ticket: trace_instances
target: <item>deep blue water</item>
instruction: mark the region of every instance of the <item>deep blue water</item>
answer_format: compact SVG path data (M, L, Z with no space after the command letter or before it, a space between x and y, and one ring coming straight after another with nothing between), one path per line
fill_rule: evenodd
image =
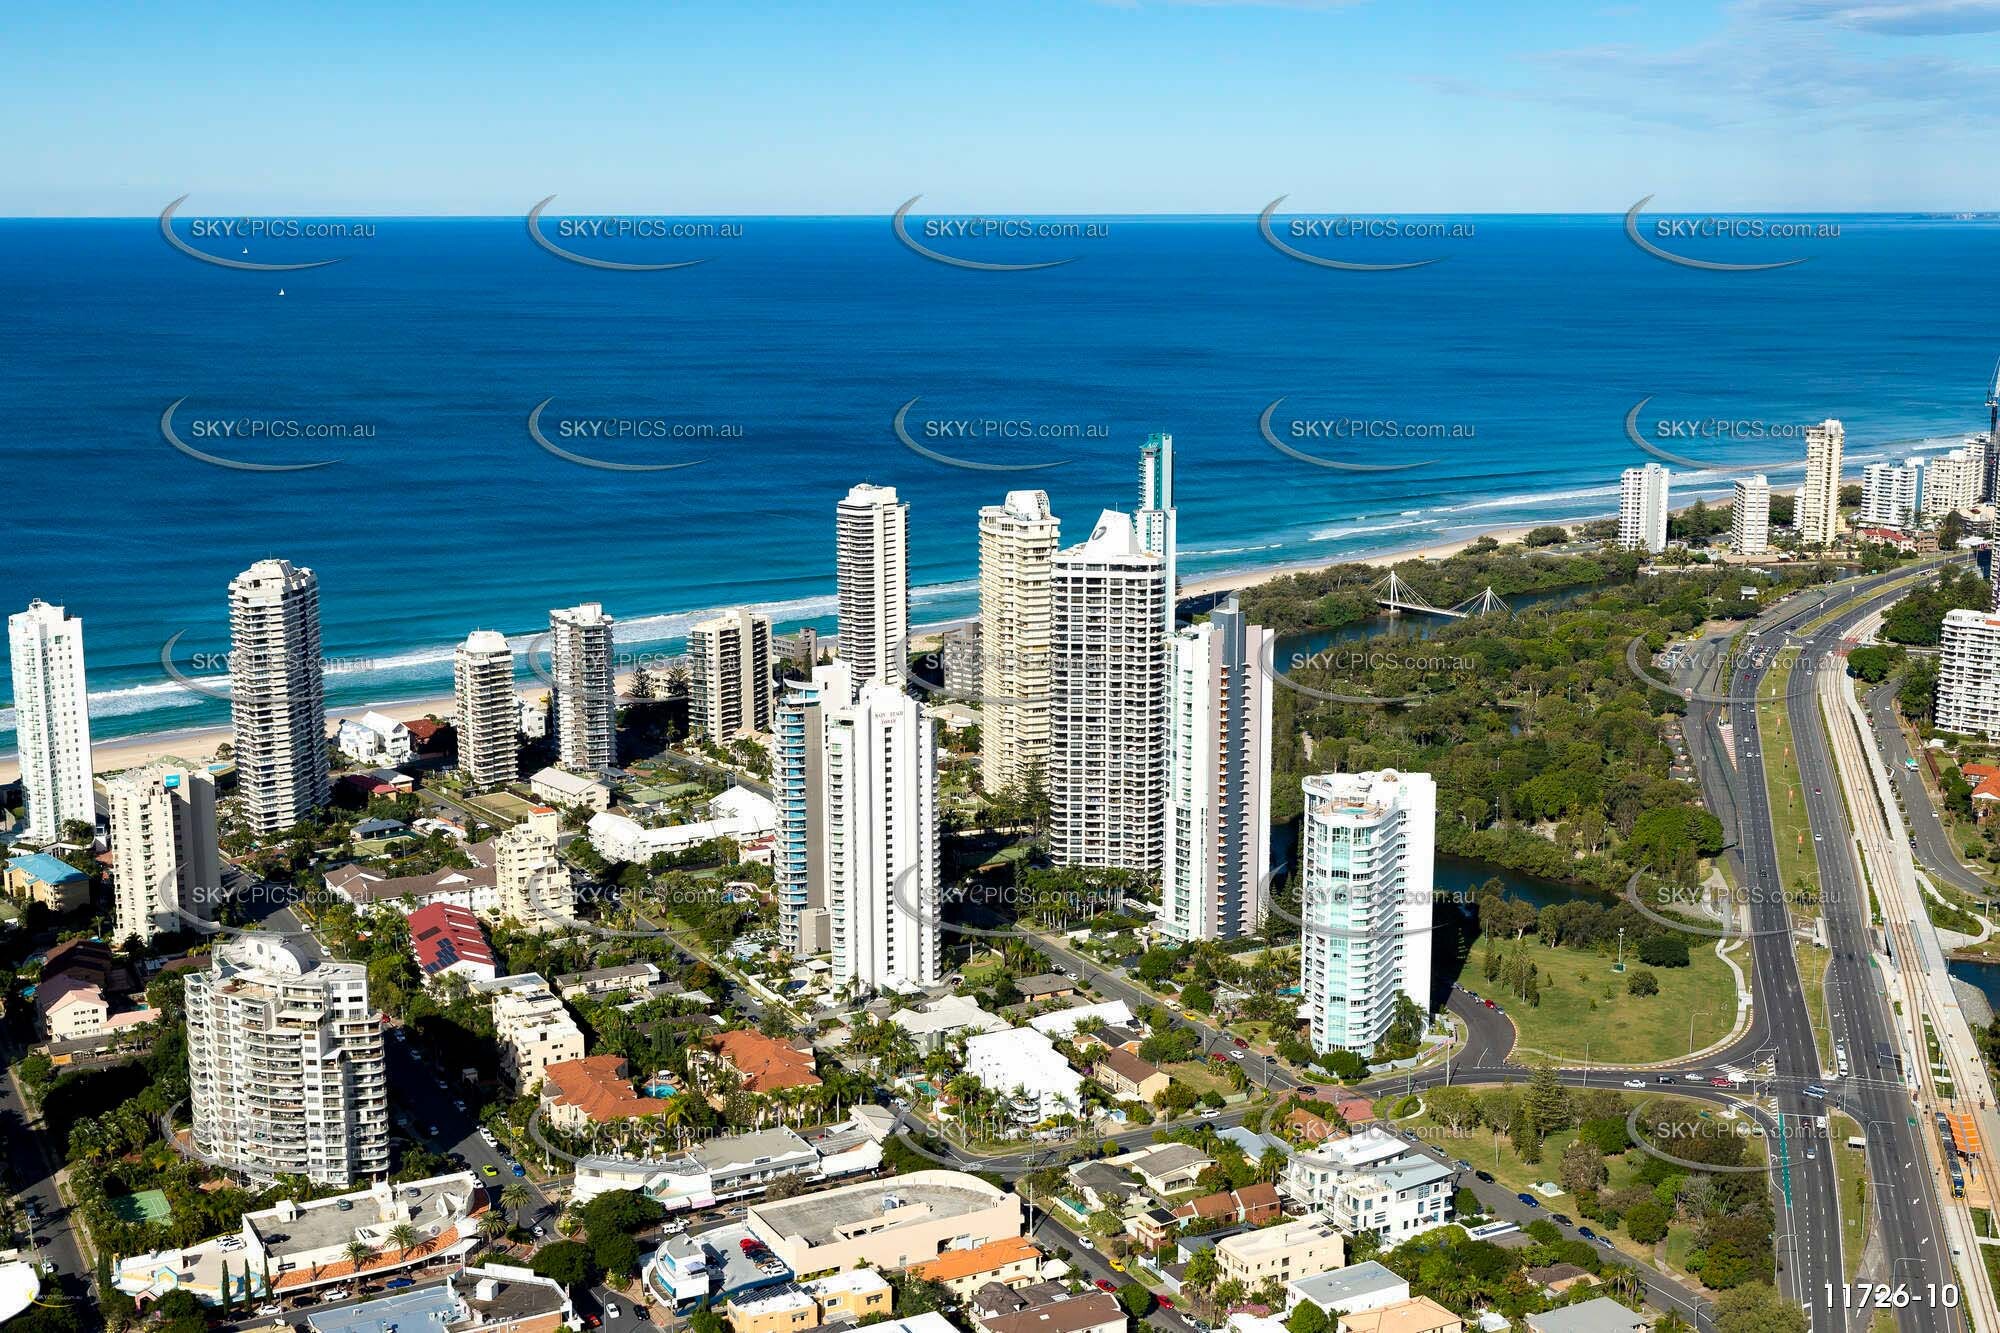
M621 647L672 646L696 612L743 601L767 605L783 624L831 623L832 504L855 481L894 483L910 501L918 619L935 620L973 608L974 510L1014 486L1044 486L1076 538L1104 507L1132 504L1136 447L1152 429L1177 436L1183 575L1413 545L1505 523L1605 513L1620 468L1645 459L1622 436L1626 410L1652 394L1647 416L1846 420L1850 463L1983 427L2000 232L1996 223L1844 218L1839 238L1776 247L1812 261L1759 275L1690 272L1640 254L1611 217L1486 218L1469 241L1380 243L1367 260L1446 253L1443 263L1394 274L1327 272L1275 254L1248 219L1114 220L1107 238L957 251L983 258L1077 256L1074 264L1030 273L971 272L919 259L878 219L741 219L742 237L571 246L618 259L709 258L672 273L612 273L566 263L532 246L519 219L376 221L376 235L329 241L198 241L213 253L268 262L345 255L335 266L285 274L231 272L177 254L152 220L0 221L0 403L10 435L0 608L42 596L84 616L98 737L221 722L226 707L164 678L163 642L184 671L226 648L225 583L253 559L278 554L319 571L331 702L345 706L438 693L449 679L448 647L475 626L533 636L553 606L598 599L621 621ZM1362 476L1287 459L1259 438L1258 415L1280 396L1279 431L1296 415L1447 423L1476 433L1424 444L1293 440L1299 449L1354 461L1442 460L1414 471ZM623 416L710 428L710 438L557 443L615 461L701 463L672 473L611 473L558 460L528 438L527 412L548 398L547 435L564 419ZM369 439L192 439L196 421L241 416L371 425ZM1082 430L1081 438L978 441L924 437L922 422L953 417L1025 420ZM315 471L260 475L211 467L173 451L159 433L162 410L184 396L176 427L196 448L265 464L340 459ZM912 397L911 431L929 447L987 463L1067 460L1040 473L959 471L900 445L890 422ZM1792 458L1797 444L1677 442L1666 447L1726 462Z

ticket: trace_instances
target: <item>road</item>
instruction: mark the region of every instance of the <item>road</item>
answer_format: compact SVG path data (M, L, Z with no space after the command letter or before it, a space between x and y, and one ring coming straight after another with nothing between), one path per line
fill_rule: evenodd
M1919 772L1910 769L1906 761L1913 758L1896 713L1894 681L1872 688L1863 701L1878 745L1889 765L1918 861L1931 875L1983 900L2000 897L2000 886L1961 862Z
M53 1262L57 1273L43 1276L42 1300L46 1302L57 1296L73 1301L88 1301L92 1283L71 1223L68 1205L60 1198L54 1177L58 1163L52 1156L47 1134L30 1127L26 1108L11 1067L26 1051L9 1042L4 1054L9 1068L0 1080L0 1137L5 1141L5 1162L12 1207L27 1237L23 1256L37 1262ZM30 1222L26 1213L31 1203L40 1219Z

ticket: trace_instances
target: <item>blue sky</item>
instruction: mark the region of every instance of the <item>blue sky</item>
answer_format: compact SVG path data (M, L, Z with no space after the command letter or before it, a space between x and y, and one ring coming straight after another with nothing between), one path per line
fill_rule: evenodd
M517 214L552 192L566 211L885 214L913 193L935 212L1248 213L1286 192L1293 208L1416 212L1619 211L1650 192L1659 211L1981 209L1997 206L1986 171L2000 99L2000 0L1686 0L1646 4L1273 0L1025 0L1015 3L519 3L150 5L10 0L0 67L0 216L151 215L183 192L200 213Z

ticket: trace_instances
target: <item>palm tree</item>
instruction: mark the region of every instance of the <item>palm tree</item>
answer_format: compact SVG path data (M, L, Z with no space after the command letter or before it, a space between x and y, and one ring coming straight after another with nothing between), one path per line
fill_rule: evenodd
M387 1233L387 1240L396 1246L399 1252L399 1258L407 1258L410 1252L416 1248L422 1239L421 1234L414 1225L404 1222L393 1226Z
M532 1203L533 1195L525 1183L517 1179L509 1182L501 1191L500 1201L502 1205L512 1216L518 1226L518 1211Z
M498 1211L488 1211L482 1215L478 1224L478 1232L480 1236L490 1242L497 1240L511 1228L508 1220Z
M374 1249L361 1240L357 1239L347 1243L343 1249L343 1254L353 1268L357 1283L362 1269L375 1255Z

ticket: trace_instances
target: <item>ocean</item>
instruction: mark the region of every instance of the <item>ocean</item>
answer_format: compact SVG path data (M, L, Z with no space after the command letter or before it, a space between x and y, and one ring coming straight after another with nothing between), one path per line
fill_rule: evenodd
M1133 506L1138 447L1153 430L1175 435L1182 577L1423 545L1506 524L1599 515L1615 507L1617 472L1648 459L1626 437L1627 412L1647 398L1640 429L1669 451L1716 464L1769 463L1774 487L1798 484L1804 422L1842 418L1850 466L1950 444L1986 424L2000 221L1842 216L1836 238L1674 243L1689 253L1808 261L1756 274L1695 271L1641 253L1613 216L1453 218L1470 236L1288 242L1363 261L1440 260L1397 272L1333 271L1278 254L1250 218L1111 218L1068 238L965 239L909 227L923 246L988 262L1072 261L1032 271L978 271L929 260L898 241L886 219L711 219L700 237L596 236L547 216L542 234L567 249L616 262L704 261L668 271L616 271L566 261L534 243L519 218L335 221L336 238L225 234L183 209L178 238L236 262L341 262L279 273L201 263L166 243L157 219L0 221L0 403L11 434L0 608L57 601L84 618L95 736L101 740L223 722L227 703L170 675L222 683L228 579L255 559L277 555L318 571L330 704L346 708L447 692L451 646L473 628L499 628L527 648L554 607L598 600L618 619L621 652L672 651L703 612L743 602L766 608L783 628L832 625L833 504L855 482L893 483L910 503L914 618L934 622L975 609L976 510L1014 488L1046 488L1069 540L1085 536L1102 508ZM1728 477L1677 470L1675 499L1726 492ZM1294 452L1401 471L1337 471L1287 455L1259 427ZM272 466L325 463L305 471L243 471L192 455ZM559 457L557 451L608 462L673 469L616 472Z

